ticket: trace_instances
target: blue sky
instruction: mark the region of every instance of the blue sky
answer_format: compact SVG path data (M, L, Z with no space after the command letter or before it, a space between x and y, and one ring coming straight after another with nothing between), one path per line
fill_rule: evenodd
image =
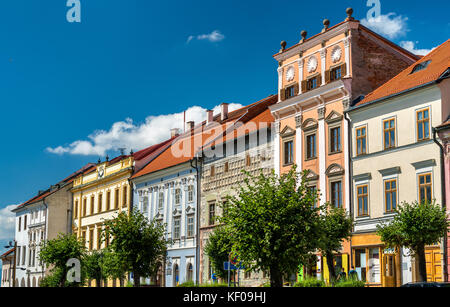
M180 114L188 109L188 119L202 120L205 108L213 108L223 102L236 103L234 107L251 103L276 92L277 85L276 74L277 63L271 56L279 50L281 40L286 40L289 47L299 41L302 28L312 35L321 30L324 17L330 19L332 25L346 19L345 9L349 6L355 9L354 17L360 20L366 18L367 11L366 0L337 1L323 1L319 7L316 2L300 1L235 1L207 1L81 0L81 23L69 23L66 19L66 0L47 1L18 0L0 2L0 101L2 108L0 126L1 139L0 164L0 252L3 247L3 240L12 234L6 207L23 202L88 162L95 162L107 153L113 157L118 147L136 150L168 137L170 127L181 127ZM399 44L422 53L435 47L450 38L449 1L395 1L381 0L381 19L370 24L375 29Z

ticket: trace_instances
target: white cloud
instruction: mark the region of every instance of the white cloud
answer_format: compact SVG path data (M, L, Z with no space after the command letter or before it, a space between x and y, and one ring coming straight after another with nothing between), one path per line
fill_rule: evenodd
M394 39L399 37L405 35L408 30L407 23L409 17L404 17L391 12L385 15L381 15L375 18L373 17L361 19L361 24L367 27L381 35L385 36L390 39Z
M225 37L219 30L215 30L209 34L203 34L195 36L192 35L188 37L187 43L191 42L193 39L202 40L207 40L211 42L219 42L225 39Z
M180 113L147 117L144 123L139 124L135 124L132 119L128 118L124 121L114 123L108 131L102 130L95 131L84 140L78 140L66 146L48 147L46 151L53 154L64 155L62 154L81 155L88 156L92 155L99 156L105 156L106 152L120 148L126 148L128 153L130 150L137 151L155 144L162 142L170 137L170 130L174 128L183 129L183 112ZM206 120L206 109L198 106L193 106L186 110L186 121L195 121L196 124ZM229 105L229 112L242 107L242 105L233 103ZM214 114L220 113L220 105L214 108Z
M401 43L400 41L400 46L405 49L416 55L421 55L425 56L426 55L436 48L437 47L435 47L431 49L417 49L416 46L416 44L420 43L417 41L416 42L410 41L402 41Z
M10 240L14 239L15 231L15 214L10 211L16 207L18 206L16 205L11 205L0 209L0 240Z

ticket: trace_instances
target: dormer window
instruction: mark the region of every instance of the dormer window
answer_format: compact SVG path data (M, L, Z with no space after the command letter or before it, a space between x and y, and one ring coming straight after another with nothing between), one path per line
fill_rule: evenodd
M426 69L431 62L431 60L429 60L424 62L423 62L416 65L413 69L411 73L412 74L413 74L419 71Z

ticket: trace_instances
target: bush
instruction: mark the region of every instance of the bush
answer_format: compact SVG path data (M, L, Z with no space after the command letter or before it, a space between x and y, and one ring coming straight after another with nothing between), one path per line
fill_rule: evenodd
M335 284L334 287L343 287L350 288L352 287L361 288L365 287L365 282L356 280L348 279L350 280L347 280L341 281Z
M294 287L304 287L308 288L319 287L326 287L326 285L324 281L316 279L317 278L309 278L302 281L298 282L294 284Z
M196 285L193 281L190 281L183 283L177 286L180 287L196 287Z

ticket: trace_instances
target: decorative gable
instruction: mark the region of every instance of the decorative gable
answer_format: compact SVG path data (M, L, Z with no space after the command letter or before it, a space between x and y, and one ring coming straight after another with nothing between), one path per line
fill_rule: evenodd
M306 176L306 180L309 181L314 181L319 180L319 175L318 175L312 171L310 170L308 170L308 174Z
M344 175L345 171L339 164L331 164L326 171L326 175L329 177L337 176L341 176Z
M296 131L290 127L288 126L286 126L280 134L280 135L282 138L294 136L296 133Z
M318 122L315 120L310 118L310 119L305 120L303 124L302 125L302 130L305 131L316 130L318 127Z
M325 121L329 124L342 121L343 119L343 115L333 110L326 118Z

